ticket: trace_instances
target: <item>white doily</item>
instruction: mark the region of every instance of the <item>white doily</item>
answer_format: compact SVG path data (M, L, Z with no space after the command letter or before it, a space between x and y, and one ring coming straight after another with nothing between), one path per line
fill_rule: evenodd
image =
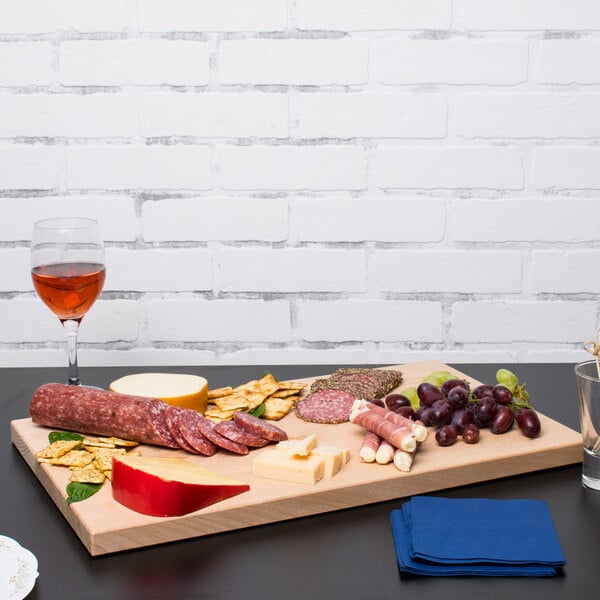
M30 593L34 586L38 573L38 562L35 556L28 550L24 548L17 542L11 538L0 535L0 598L8 600L23 600Z

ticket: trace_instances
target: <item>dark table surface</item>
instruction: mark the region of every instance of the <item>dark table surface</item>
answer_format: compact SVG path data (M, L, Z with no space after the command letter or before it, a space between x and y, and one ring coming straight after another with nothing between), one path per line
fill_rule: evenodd
M94 558L90 556L10 440L9 421L28 416L28 404L33 391L44 382L65 380L65 368L6 368L0 370L0 473L3 481L0 497L0 534L14 538L38 557L40 574L30 600L73 599L193 599L304 599L341 598L345 600L422 599L562 599L590 598L600 581L600 493L582 488L580 464L441 491L435 494L449 498L480 497L501 499L528 498L548 501L568 564L559 576L547 579L527 578L406 577L398 573L389 523L389 511L401 507L406 498L341 511ZM579 431L573 364L474 365L462 364L453 366L481 381L494 382L497 367L509 367L525 382L537 410ZM196 373L208 378L212 387L248 381L268 369L283 380L332 373L336 365L271 366L263 365L242 367L128 368L81 368L83 383L105 387L114 379L128 373L144 370Z

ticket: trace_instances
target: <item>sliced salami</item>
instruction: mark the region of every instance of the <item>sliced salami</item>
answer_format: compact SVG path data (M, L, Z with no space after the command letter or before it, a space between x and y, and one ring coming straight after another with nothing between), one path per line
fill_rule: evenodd
M199 424L204 417L192 409L181 409L177 418L177 423L182 435L188 443L201 454L208 456L214 455L217 450L217 446L202 433Z
M353 404L356 400L356 396L346 391L334 389L326 389L313 392L302 400L296 403L295 408L296 415L300 418L308 422L332 424L341 423L348 421L351 413Z
M166 403L160 402L153 402L150 407L150 412L154 430L156 434L163 442L161 445L171 448L179 448L180 446L169 430L166 420L166 414L169 407Z
M214 426L214 430L231 440L250 447L262 447L269 443L269 440L252 434L244 430L233 421L223 421Z
M172 435L182 449L190 453L197 454L202 454L192 446L189 443L182 434L179 426L180 414L181 409L174 406L169 406L166 412L165 420Z
M288 437L285 431L274 424L244 412L234 412L233 417L235 423L245 431L259 437L275 442L286 440Z
M182 432L186 435L183 425L187 423L196 428L204 437L217 446L237 454L243 455L248 454L249 450L247 446L234 441L220 434L214 427L211 421L202 415L191 409L186 409L182 417Z

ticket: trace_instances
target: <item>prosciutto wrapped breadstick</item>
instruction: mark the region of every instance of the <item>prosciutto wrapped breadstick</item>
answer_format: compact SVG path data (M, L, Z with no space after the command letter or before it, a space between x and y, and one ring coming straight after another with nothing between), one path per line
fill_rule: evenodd
M428 431L425 425L419 421L415 421L397 413L364 400L357 400L353 405L353 410L364 408L371 410L386 419L395 423L400 427L408 428L414 435L417 442L422 442L427 438Z
M370 431L367 431L363 439L359 454L361 461L369 463L375 462L377 452L382 440L378 435Z
M397 449L383 439L376 452L375 461L379 464L387 464L391 462L394 458L394 454Z
M414 458L415 452L408 452L398 449L396 449L394 453L393 461L396 468L403 472L410 472Z
M417 448L417 442L414 435L410 429L402 427L387 419L366 407L360 407L350 413L350 421L367 429L385 440L393 446L409 452Z

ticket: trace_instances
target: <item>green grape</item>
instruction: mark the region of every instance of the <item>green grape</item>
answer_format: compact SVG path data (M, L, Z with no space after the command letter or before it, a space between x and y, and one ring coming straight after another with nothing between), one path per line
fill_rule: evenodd
M411 407L416 411L419 407L419 400L416 387L411 387L403 390L401 392L405 397L409 399Z
M509 389L514 393L517 388L519 384L519 380L517 376L513 373L507 369L499 369L496 374L496 378L498 383L503 385Z
M435 371L426 376L423 380L423 382L431 383L436 386L440 388L445 381L454 378L456 376L448 371L444 371L440 370L441 371Z

